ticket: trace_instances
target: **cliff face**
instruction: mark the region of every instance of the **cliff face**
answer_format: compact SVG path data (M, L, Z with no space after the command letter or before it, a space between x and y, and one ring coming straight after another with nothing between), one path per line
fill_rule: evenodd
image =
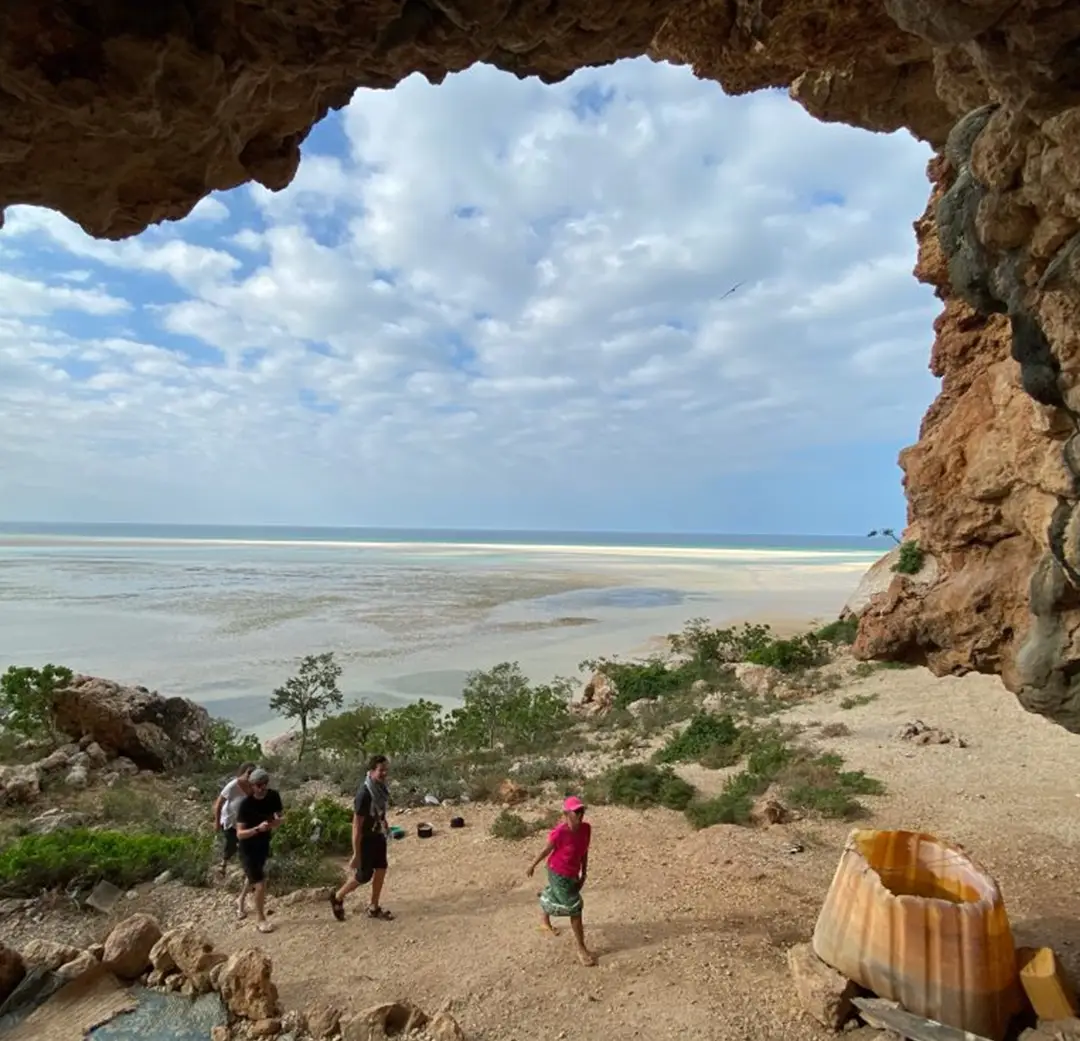
M170 0L147 4L70 0L10 0L0 11L0 207L27 202L61 210L95 236L124 238L159 220L183 217L206 193L254 180L278 190L295 176L303 137L328 110L346 104L357 86L388 88L414 71L434 82L477 61L555 82L578 68L642 54L688 64L732 93L783 85L813 115L878 131L907 127L939 149L930 211L919 223L919 273L944 299L931 366L943 379L942 394L926 416L919 444L903 455L912 530L936 556L940 577L917 594L897 579L861 626L859 653L925 660L937 671L998 670L1027 706L1080 731L1080 696L1071 689L1080 668L1080 437L1080 43L1080 5L1059 0L496 0Z

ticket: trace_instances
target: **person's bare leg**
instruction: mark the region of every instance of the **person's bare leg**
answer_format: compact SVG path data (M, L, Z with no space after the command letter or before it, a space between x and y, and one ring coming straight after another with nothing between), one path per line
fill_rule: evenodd
M596 966L596 958L586 947L584 935L583 920L581 916L575 917L571 917L570 922L574 937L577 943L578 951L577 950L578 957L582 964L586 966Z
M267 920L265 914L265 897L266 883L263 881L255 884L254 889L254 900L255 904L257 929L261 932L268 932L272 931L272 926Z
M250 887L249 881L245 878L242 884L236 905L237 915L239 919L246 917L246 900Z
M371 887L371 897L370 906L378 910L381 906L380 901L386 873L386 869L378 869L373 872Z
M335 895L333 900L337 903L341 903L360 886L354 875L350 875L350 877L340 888Z
M541 910L540 920L541 918L541 929L546 932L552 935L558 935L558 930L553 925L549 914Z

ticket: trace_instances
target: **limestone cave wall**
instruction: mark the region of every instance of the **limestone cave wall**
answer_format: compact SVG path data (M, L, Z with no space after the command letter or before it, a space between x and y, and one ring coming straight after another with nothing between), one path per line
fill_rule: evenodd
M1080 732L1080 597L1080 436L1080 5L1070 0L159 0L10 0L0 8L0 207L26 202L60 210L96 237L122 238L161 220L182 218L205 194L254 180L276 191L292 181L306 134L330 109L344 105L357 87L388 88L415 71L435 82L478 61L553 83L579 68L643 54L688 65L732 93L782 86L815 117L881 131L905 127L937 148L930 209L919 222L919 277L933 284L944 301L931 362L943 389L923 422L919 443L903 454L911 531L936 558L938 580L917 585L898 579L873 605L861 626L858 653L925 661L937 671L999 671L1025 705Z

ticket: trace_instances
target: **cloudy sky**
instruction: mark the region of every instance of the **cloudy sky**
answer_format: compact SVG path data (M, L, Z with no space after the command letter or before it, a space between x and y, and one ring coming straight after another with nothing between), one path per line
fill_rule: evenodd
M734 99L682 68L639 60L578 74L553 88L478 66L434 88L415 76L390 92L361 92L311 133L295 184L277 195L251 185L204 200L188 218L121 243L97 242L57 214L28 208L9 209L0 246L0 519L778 533L851 533L904 520L896 451L912 440L937 384L926 371L936 302L913 278L913 220L925 206L927 148L904 134L883 136L815 122L779 91Z

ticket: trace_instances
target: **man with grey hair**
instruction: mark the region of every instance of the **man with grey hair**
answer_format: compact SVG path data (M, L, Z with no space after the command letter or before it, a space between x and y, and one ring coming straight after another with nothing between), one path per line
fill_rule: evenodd
M269 787L269 774L261 767L251 772L249 779L253 792L241 802L237 814L237 835L239 847L239 859L247 881L254 891L257 930L261 933L269 933L274 930L265 915L266 864L270 855L272 834L281 824L283 817L283 806L279 793ZM238 903L238 914L243 912L243 905Z

